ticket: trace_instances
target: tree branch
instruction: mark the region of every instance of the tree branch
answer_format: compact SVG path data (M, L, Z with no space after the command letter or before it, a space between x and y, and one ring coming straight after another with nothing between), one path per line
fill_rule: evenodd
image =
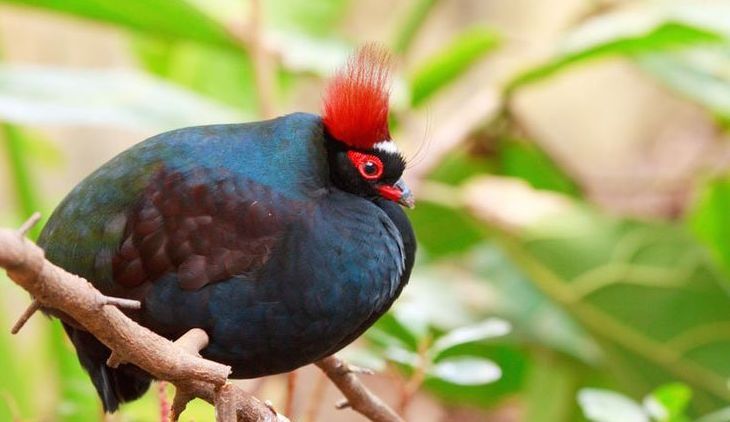
M202 330L195 331L196 340L184 337L176 344L137 324L121 312L116 305L131 305L125 300L113 300L103 295L87 281L66 271L46 260L42 249L23 236L33 222L24 225L21 231L0 229L0 266L6 269L10 279L30 293L41 306L61 311L75 320L113 351L118 362L128 362L137 366L149 373L157 379L169 381L180 391L188 392L193 397L199 397L215 405L219 413L218 421L279 421L287 419L274 411L266 404L226 381L231 369L227 366L207 360L187 351L185 345L190 344L197 348L202 344L199 336Z
M184 410L187 403L194 398L202 398L216 407L216 420L220 422L247 421L289 421L286 417L278 414L269 403L260 400L229 382L230 367L202 358L199 353L208 343L208 336L203 329L193 329L174 342L160 336L130 319L119 308L139 308L140 302L104 296L86 280L68 272L45 259L43 250L23 236L38 220L35 216L19 230L0 229L0 267L5 268L10 279L31 294L34 301L16 326L21 326L39 307L58 310L72 318L113 351L108 363L111 367L123 362L135 365L149 373L156 379L170 382L177 388L170 417L175 421ZM363 386L355 375L358 370L332 355L316 363L347 398L347 406L377 422L403 422L397 414Z
M403 419L391 408L374 395L360 382L355 374L357 371L335 356L331 356L317 362L316 364L344 394L347 400L345 404L338 404L337 408L344 408L349 407L365 416L373 421L380 422L403 422Z

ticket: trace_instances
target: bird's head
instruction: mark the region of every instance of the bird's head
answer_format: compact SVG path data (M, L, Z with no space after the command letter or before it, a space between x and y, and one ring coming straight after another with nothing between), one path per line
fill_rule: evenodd
M371 44L360 48L344 67L330 81L323 100L323 122L327 140L331 179L338 188L365 197L382 197L410 208L414 206L413 195L401 178L405 165L405 160L391 138L388 125L390 56L384 48Z

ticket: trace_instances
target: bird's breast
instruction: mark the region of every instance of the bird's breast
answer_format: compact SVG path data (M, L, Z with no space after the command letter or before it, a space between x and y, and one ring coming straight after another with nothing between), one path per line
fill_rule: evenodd
M331 354L351 341L354 333L359 333L389 306L396 292L404 266L403 245L397 231L386 215L368 201L350 198L348 194L344 199L337 196L325 199L309 214L291 228L274 249L270 259L257 275L257 280L230 280L210 287L209 301L213 320L213 343L207 351L211 358L233 365L235 375L245 377L285 371ZM258 369L245 364L256 362Z

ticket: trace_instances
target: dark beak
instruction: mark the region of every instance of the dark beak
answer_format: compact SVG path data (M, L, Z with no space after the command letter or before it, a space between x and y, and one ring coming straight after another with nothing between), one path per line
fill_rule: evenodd
M394 185L394 187L401 191L401 196L397 202L403 206L407 207L407 208L411 209L415 208L415 198L409 187L404 183L403 179L399 179Z

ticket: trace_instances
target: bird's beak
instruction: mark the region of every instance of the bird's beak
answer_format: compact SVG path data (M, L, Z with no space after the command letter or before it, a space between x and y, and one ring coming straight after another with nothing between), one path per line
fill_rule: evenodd
M399 179L394 185L379 185L377 188L381 196L398 203L401 205L411 209L415 207L415 198L411 191L402 179Z

